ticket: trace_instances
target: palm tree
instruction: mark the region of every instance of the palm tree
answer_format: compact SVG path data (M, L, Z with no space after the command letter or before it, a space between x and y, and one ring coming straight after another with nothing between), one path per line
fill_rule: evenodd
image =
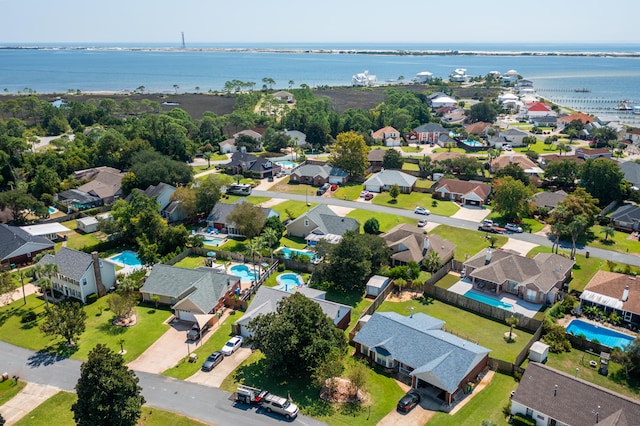
M53 276L58 273L60 272L59 266L57 264L53 263L49 263L44 265L44 272L47 276L51 284L52 299L54 298L53 291Z
M615 230L613 227L609 226L604 226L602 229L603 234L604 232L605 238L605 242L609 241L608 240L608 237L613 237L615 234Z
M264 238L260 237L256 237L248 242L247 247L251 255L252 261L254 265L254 277L256 274L256 268L255 255L261 253L265 246L265 242ZM259 275L258 278L259 280Z
M441 266L441 260L439 254L435 251L431 251L423 261L423 264L426 270L432 273L437 271Z
M514 340L512 338L512 333L513 327L517 325L519 323L519 319L518 318L511 315L512 316L508 318L504 321L510 326L509 336L508 340L510 341Z
M36 282L36 283L43 295L45 302L45 303L48 308L48 300L47 291L51 286L51 282L47 277L43 275Z
M263 230L262 236L268 245L270 252L271 261L273 262L273 246L278 240L278 234L276 230L270 227L268 227Z

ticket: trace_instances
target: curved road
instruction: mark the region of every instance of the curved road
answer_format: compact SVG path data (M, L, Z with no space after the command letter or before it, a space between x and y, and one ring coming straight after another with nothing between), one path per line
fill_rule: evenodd
M309 196L268 191L258 190L253 190L251 195L266 197L325 204L357 209L368 210L373 212L390 214L418 219L422 217L413 213L412 211L355 201L344 200L328 197ZM588 250L591 257L599 258L605 260L611 260L617 263L635 266L640 266L640 256L622 253L586 246L578 246L577 253L585 255ZM449 217L432 214L428 216L428 221L436 223L443 224L455 227L474 230L478 230L478 223ZM539 245L551 247L554 242L547 237L535 234L523 233L507 234L511 238ZM571 244L567 242L560 242L560 248L567 250L571 250Z

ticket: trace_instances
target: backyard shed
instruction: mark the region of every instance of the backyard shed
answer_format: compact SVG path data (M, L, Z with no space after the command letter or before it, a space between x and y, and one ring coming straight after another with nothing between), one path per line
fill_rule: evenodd
M529 357L530 361L545 363L547 359L549 351L549 346L539 341L535 341L529 350Z
M376 297L386 288L389 283L389 279L390 278L378 275L373 275L369 280L366 285L366 296Z
M76 220L77 229L85 233L92 233L98 231L98 220L94 217L83 217L85 218L80 218Z

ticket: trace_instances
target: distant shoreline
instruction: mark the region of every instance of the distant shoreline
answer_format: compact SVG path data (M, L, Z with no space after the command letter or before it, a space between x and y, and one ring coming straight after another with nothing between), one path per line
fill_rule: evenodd
M209 48L205 47L199 48L146 47L113 47L65 46L0 46L0 50L41 50L98 51L169 52L213 52L246 53L313 54L383 55L394 56L529 56L594 57L640 58L640 52L573 51L513 50L435 50L409 49L329 49L279 48L250 48L244 47L230 48Z

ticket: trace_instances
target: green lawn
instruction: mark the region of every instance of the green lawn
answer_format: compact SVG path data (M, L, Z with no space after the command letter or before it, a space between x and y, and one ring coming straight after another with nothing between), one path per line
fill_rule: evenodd
M605 269L607 266L605 261L601 259L591 257L587 259L584 255L577 254L575 259L576 263L573 268L572 277L569 282L569 286L570 290L583 291L586 285L593 277L598 270ZM527 255L527 257L533 257L539 252L547 253L551 253L551 248L544 246L536 246ZM564 254L568 256L569 252L561 250L559 254Z
M602 231L603 227L599 225L596 225L591 228L592 237L588 243L589 246L625 253L640 253L640 241L632 236L632 234L616 230L614 235L609 237L607 242L605 242L605 236Z
M173 266L191 269L195 269L199 266L204 266L205 259L207 258L203 256L191 255L186 257Z
M543 154L560 153L557 149L557 144L543 144L543 140L539 140L534 144L529 145L528 149L526 147L522 147L514 148L514 151L524 154L528 150L538 153L539 154Z
M17 426L48 426L52 425L61 426L75 426L71 409L72 404L77 400L77 396L73 393L65 392L61 391L54 395L25 416L25 417L16 423ZM178 426L204 426L205 424L174 413L145 406L143 406L138 426L163 426L167 425Z
M336 191L334 197L337 199L353 200L357 200L364 187L362 183L349 182L345 185L341 185Z
M379 307L378 312L386 312L391 311L407 316L412 306L415 312L420 312L445 321L446 330L455 333L460 337L477 343L491 350L491 357L513 362L526 343L532 338L532 334L522 330L514 331L518 336L515 343L507 343L504 337L504 333L509 331L509 327L504 323L493 321L458 308L430 298L426 299L422 298L403 302L394 302L386 301Z
M448 289L460 280L460 276L458 275L449 273L439 280L436 284L436 286L444 289Z
M228 204L232 204L239 200L239 199L243 199L255 205L270 200L270 197L248 196L226 195L220 199L220 202Z
M232 311L230 315L219 325L217 325L208 332L214 334L202 345L198 345L197 347L191 346L193 352L198 355L198 361L192 364L186 360L186 353L184 358L180 361L178 365L163 372L163 375L183 380L196 373L201 367L207 356L216 350L220 350L229 338L232 337L231 329L231 325L244 314L241 312Z
M83 247L92 246L102 241L93 234L86 234L74 231L67 234L67 242L66 246L72 249L79 250L83 248Z
M108 295L85 307L87 313L86 330L79 338L79 344L70 349L65 346L59 338L53 338L45 336L39 331L38 324L42 321L45 303L43 299L31 294L27 299L27 305L23 305L22 298L0 309L0 340L36 351L56 352L60 355L82 360L86 359L90 350L98 343L102 343L116 351L120 349L119 340L125 339L124 347L127 351L123 358L128 362L136 358L167 330L167 325L162 323L172 314L169 310L157 309L142 305L136 307L138 323L131 327L118 327L111 324L113 316L107 308ZM39 316L35 324L20 324L20 316L28 310L33 310Z
M223 251L234 252L242 252L246 250L246 238L239 239L241 238L228 238L226 242L218 248Z
M478 231L469 230L453 227L446 225L439 225L430 232L435 234L456 244L455 257L458 260L463 261L467 258L473 256L483 249L490 245L486 239L486 233ZM500 247L506 243L508 238L500 235L496 235L497 240L494 246Z
M415 163L404 162L402 166L402 170L413 171L419 171L419 165Z
M14 383L12 379L10 379L0 383L0 406L1 406L11 399L26 386L26 382L20 381Z
M273 206L271 208L280 214L280 219L284 220L288 218L287 210L292 214L294 218L297 218L317 205L317 203L309 203L311 206L307 206L305 202L292 200L288 200ZM315 190L312 194L315 195Z
M231 392L235 391L239 383L255 387L268 389L275 394L286 396L290 394L294 402L299 406L302 413L312 416L331 425L347 426L358 425L375 425L395 407L403 392L393 379L385 375L376 369L367 369L366 390L370 398L369 402L363 405L343 405L337 406L321 400L318 396L318 388L308 379L297 381L281 381L272 379L267 370L263 355L260 351L256 351L231 374L222 382L221 389ZM346 358L345 365L347 371L354 362L351 358Z
M380 232L384 232L388 231L395 226L401 223L417 224L418 218L414 219L390 214L380 213L376 213L366 210L357 209L348 213L346 217L358 220L362 227L369 218L375 217L378 220L380 228Z
M508 426L506 418L502 412L502 408L509 403L510 392L516 389L518 384L511 376L501 374L496 372L488 386L473 396L472 400L467 403L460 411L453 415L440 412L436 413L428 423L439 426L456 426L464 424L473 425L481 425L484 420L490 420L499 426Z
M285 193L300 194L302 195L307 194L311 196L316 194L317 188L310 185L304 184L289 184L290 177L285 178L270 188L270 191L280 192Z
M306 240L304 240L304 238L288 236L283 236L280 241L280 246L285 246L289 248L300 249L304 249L307 245Z
M452 149L447 148L443 148L439 147L441 148L436 148L431 151L434 153L449 152L453 152L466 154L466 151L462 148L450 148Z
M416 182L416 187L421 188L431 188L435 182L427 179L419 178L418 178Z
M419 146L410 145L412 146L402 146L400 147L403 152L410 153L415 153L420 152L422 151L422 147L418 145Z
M413 210L418 206L424 207L432 212L432 213L444 216L450 216L456 213L460 209L455 203L448 201L436 200L438 204L434 208L432 204L434 200L431 194L417 192L413 192L410 194L400 194L394 202L388 192L383 192L374 196L372 203L389 207L394 207L407 210Z

